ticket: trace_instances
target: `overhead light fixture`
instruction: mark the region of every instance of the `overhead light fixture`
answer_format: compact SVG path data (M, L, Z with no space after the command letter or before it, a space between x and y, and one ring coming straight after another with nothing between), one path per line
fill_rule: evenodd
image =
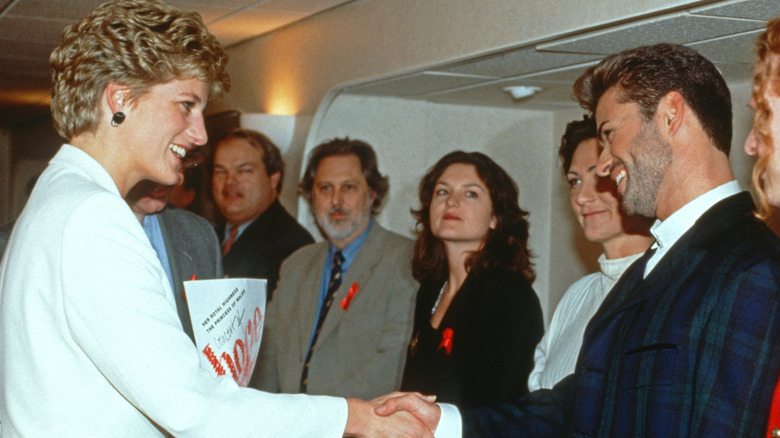
M504 87L503 90L511 95L514 100L520 100L528 98L541 91L542 91L542 88L533 86L527 86L519 85L517 86L512 86Z

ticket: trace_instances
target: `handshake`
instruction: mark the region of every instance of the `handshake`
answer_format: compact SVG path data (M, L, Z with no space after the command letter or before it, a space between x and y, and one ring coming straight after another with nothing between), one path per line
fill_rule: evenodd
M344 437L423 437L432 438L439 421L441 413L440 407L434 404L435 396L425 396L419 393L409 393L395 392L367 402L359 399L347 399L348 407L348 417Z

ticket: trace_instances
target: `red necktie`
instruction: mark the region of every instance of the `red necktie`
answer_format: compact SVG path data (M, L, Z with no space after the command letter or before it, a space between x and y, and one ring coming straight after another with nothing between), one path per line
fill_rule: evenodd
M238 227L236 226L231 227L231 228L229 236L222 246L222 256L224 257L228 252L231 248L237 235Z

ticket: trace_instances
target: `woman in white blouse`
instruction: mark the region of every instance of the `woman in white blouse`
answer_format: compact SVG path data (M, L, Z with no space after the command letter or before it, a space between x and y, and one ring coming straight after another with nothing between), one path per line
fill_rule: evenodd
M573 210L588 241L602 243L604 252L598 259L601 271L587 275L571 285L557 306L549 327L536 349L534 359L534 368L529 376L528 383L530 392L542 388L549 388L574 371L585 328L605 297L628 266L641 256L654 240L648 233L650 219L627 215L621 211L615 183L608 178L599 177L595 172L600 152L596 135L596 127L593 119L586 116L583 120L569 123L562 138L559 153L563 173L570 187L570 199Z

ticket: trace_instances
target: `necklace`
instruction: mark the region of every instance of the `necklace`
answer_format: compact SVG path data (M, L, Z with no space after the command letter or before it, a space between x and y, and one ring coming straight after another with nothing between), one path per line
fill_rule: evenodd
M437 309L443 294L447 286L448 282L448 281L449 280L445 281L439 293L432 310L430 315L433 315Z

